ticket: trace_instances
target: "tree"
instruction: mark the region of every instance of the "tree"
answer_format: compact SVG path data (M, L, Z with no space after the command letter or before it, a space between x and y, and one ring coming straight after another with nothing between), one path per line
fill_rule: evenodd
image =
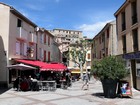
M86 54L88 50L88 49L90 46L90 42L87 40L82 39L82 41L81 39L78 43L78 41L74 44L72 44L70 48L71 48L69 52L69 53L71 57L68 59L70 60L76 64L80 69L80 76L82 79L83 75L83 67L86 61Z

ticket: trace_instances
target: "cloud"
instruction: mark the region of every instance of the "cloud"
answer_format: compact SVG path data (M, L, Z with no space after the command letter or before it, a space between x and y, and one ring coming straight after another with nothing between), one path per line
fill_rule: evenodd
M32 10L39 11L45 10L43 9L46 8L41 5L39 6L40 5L37 6L33 4L26 4L26 8L27 7Z
M83 24L78 27L78 31L79 30L83 31L83 36L87 36L88 38L92 38L102 30L102 29L107 23L112 21L113 20L108 20L106 21L98 22L91 24Z

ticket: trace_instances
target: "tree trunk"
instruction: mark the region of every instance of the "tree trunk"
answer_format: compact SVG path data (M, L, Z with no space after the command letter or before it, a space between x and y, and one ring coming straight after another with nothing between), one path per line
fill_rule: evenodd
M81 81L83 78L83 70L82 63L80 63L80 75Z

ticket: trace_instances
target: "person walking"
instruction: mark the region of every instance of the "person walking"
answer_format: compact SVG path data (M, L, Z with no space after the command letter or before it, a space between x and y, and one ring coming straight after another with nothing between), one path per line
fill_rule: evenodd
M84 83L82 87L83 90L84 86L87 86L87 91L89 88L89 78L87 73L83 75L83 79Z

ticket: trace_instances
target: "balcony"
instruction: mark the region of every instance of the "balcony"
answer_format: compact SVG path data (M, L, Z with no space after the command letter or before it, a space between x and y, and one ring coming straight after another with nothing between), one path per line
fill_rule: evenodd
M21 38L22 39L27 40L28 32L24 29L22 27L18 27L17 30L17 38Z

